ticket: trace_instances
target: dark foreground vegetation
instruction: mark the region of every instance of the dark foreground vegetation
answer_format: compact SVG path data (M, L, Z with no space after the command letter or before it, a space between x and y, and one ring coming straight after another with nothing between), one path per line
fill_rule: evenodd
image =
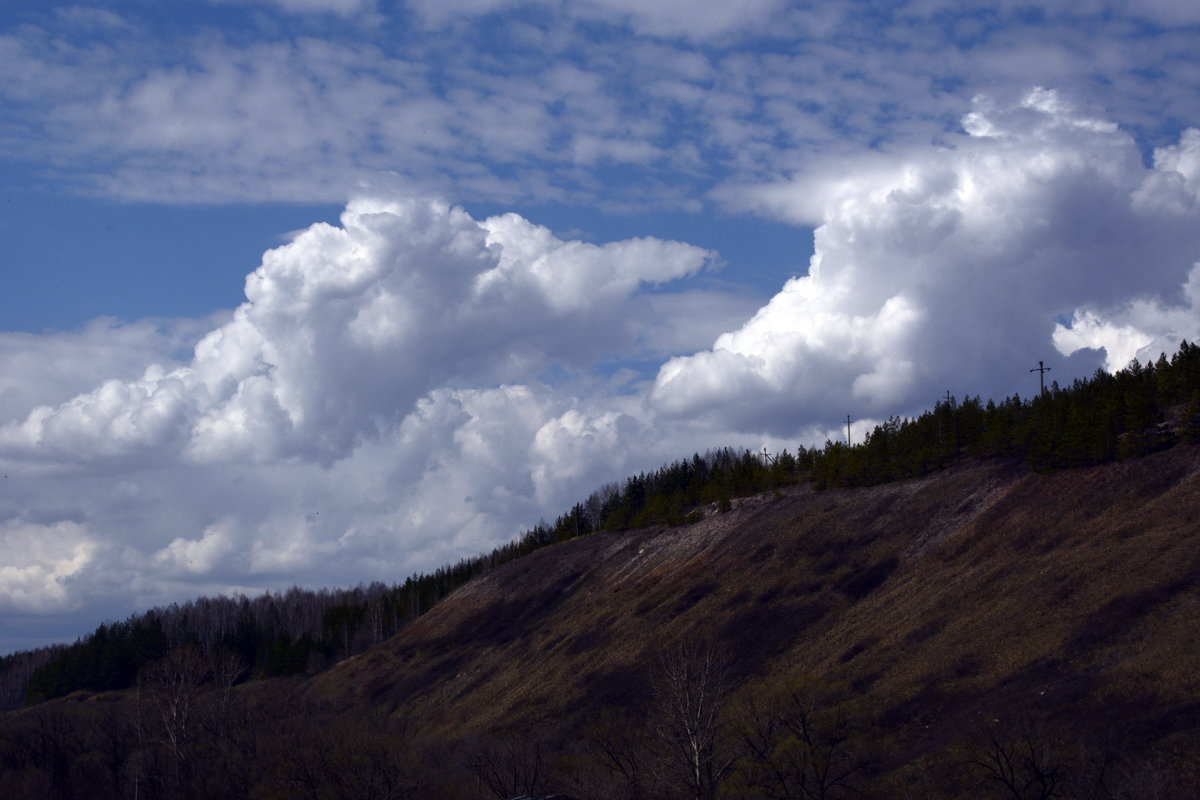
M1130 645L1112 645L1144 621L1195 604L1200 562L1166 554L1171 537L1200 526L1189 508L1174 506L1160 546L1140 545L1139 521L1160 488L1186 478L1183 455L1146 484L1145 494L1119 499L1122 478L1106 494L1066 477L1058 490L1023 489L1017 478L1120 462L1135 470L1174 447L1185 455L1200 438L1200 349L1185 342L1174 357L998 403L950 397L917 419L889 419L853 448L841 442L772 455L717 449L602 488L555 520L488 554L392 585L197 600L106 624L75 644L0 658L0 702L19 709L0 716L0 797L502 798L556 792L579 798L1167 798L1200 796L1200 696L1183 703L1160 684L1133 691L1127 685L1175 672L1141 663L1103 690L1079 677L1124 664ZM667 548L715 524L739 526L726 534L742 549L692 573L698 556L668 558L623 610L617 599L629 579L607 582L592 616L569 616L554 637L543 620L599 565L623 563L610 548ZM1031 646L1020 672L992 679L990 670L1018 656L990 650L991 627L1030 612L1025 593L1035 581L1047 614L1090 596L1063 618L1073 620L1054 647ZM419 646L409 645L461 611L439 601L482 576L514 582L485 607ZM990 484L1012 484L1034 508L1091 491L1090 508L1065 507L1046 520L1018 504L989 522L983 510ZM956 528L942 518L978 514L980 530L1006 531L997 550L925 542ZM976 592L908 610L909 598L956 581L992 587L991 622L975 621ZM926 506L902 506L895 492L863 488L946 474ZM466 675L514 669L546 684L533 690L518 679L483 705L471 697L487 680ZM1021 702L970 700L1014 684L1035 692L1062 691L1051 711ZM1147 571L1138 584L1110 585L1099 560L1123 558ZM740 519L742 498L757 496L776 510L756 523ZM571 541L589 548L572 569L552 579L570 551L547 546ZM803 643L810 663L804 670L768 666ZM893 685L914 668L895 655L921 652L927 675ZM1061 521L1113 527L1075 541ZM587 664L585 701L555 690L579 678ZM615 625L650 641L625 654ZM1000 465L983 478L952 476L980 462ZM520 601L517 587L541 580L544 588ZM1075 552L1078 559L1050 567L1040 561ZM453 726L437 719L446 708L462 716ZM483 652L510 654L480 667ZM970 579L941 574L951 568L972 571ZM1190 622L1173 636L1200 634ZM738 558L760 572L738 573ZM550 650L528 649L536 637ZM1015 579L1027 567L1037 578Z
M568 797L595 800L797 800L851 798L1142 800L1195 797L1200 785L1186 763L1136 752L1120 731L1092 730L1029 718L984 720L934 755L906 764L908 743L878 723L869 705L849 687L808 680L740 686L733 658L708 641L694 641L665 650L646 672L645 696L638 707L604 711L568 740L552 726L514 729L465 740L439 739L379 707L347 711L297 696L295 682L268 682L252 693L232 691L236 670L201 659L191 647L176 649L147 672L136 693L42 706L4 720L0 732L0 796L15 798L110 800L233 800L243 798L293 798L297 800L448 800Z

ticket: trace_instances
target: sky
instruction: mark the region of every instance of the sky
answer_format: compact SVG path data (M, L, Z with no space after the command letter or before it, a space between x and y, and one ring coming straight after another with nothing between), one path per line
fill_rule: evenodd
M485 551L562 512L603 484L712 447L793 448L840 437L849 414L855 440L890 415L917 415L943 397L1032 395L1042 360L1061 383L1200 339L1200 5L1180 0L954 3L943 0L700 1L544 0L5 0L0 18L0 498L0 653L73 639L104 621L200 595L392 581Z

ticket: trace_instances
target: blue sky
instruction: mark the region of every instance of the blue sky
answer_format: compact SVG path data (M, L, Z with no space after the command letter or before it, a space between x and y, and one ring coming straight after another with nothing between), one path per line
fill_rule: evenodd
M1148 357L1200 333L1200 9L1178 1L997 2L967 11L942 0L656 4L626 0L194 0L28 1L0 9L0 164L0 467L0 652L70 637L147 606L209 593L391 580L492 547L614 479L711 446L792 447L836 437L847 413L866 427L893 414L916 414L946 392L1000 397L1037 388L1028 368L1045 359L1060 380Z

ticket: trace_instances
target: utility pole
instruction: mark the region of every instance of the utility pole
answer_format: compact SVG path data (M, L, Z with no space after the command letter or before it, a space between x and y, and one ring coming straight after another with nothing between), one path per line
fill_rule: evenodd
M846 421L847 427L847 441L848 447L852 447L851 434L851 423L852 421L850 415L847 415Z
M1029 372L1039 372L1040 393L1045 394L1044 377L1044 373L1052 370L1050 367L1045 367L1043 361L1038 360L1039 366L1036 368L1030 369Z

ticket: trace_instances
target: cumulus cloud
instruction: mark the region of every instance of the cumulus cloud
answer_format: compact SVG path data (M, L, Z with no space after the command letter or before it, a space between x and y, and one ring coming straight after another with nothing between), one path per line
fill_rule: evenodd
M0 608L25 612L62 612L78 606L82 599L79 593L72 591L72 583L94 560L100 545L82 524L66 521L47 526L15 521L0 524Z
M236 532L232 523L225 521L207 527L198 539L176 538L169 544L153 554L152 558L159 565L167 568L168 572L180 571L195 574L206 574L219 566L222 560L233 553L236 547Z
M1065 357L1085 348L1105 350L1110 368L1159 344L1168 352L1196 331L1192 268L1200 251L1200 229L1194 204L1196 132L1188 131L1177 146L1159 149L1152 170L1144 166L1135 140L1112 123L1077 109L1055 92L1036 88L1011 105L980 97L961 121L965 133L942 147L897 154L886 163L870 158L861 170L843 162L837 179L813 180L808 177L731 194L731 201L803 223L821 209L809 273L793 279L745 325L718 338L710 350L669 360L660 371L651 396L658 410L673 416L734 414L746 430L786 431L815 413L877 415L925 407L946 386L958 393L1004 396L1020 390L1025 366L1045 357L1052 341ZM1090 370L1099 360L1081 353L1073 371Z
M196 341L213 326L214 320L143 320L127 324L107 317L91 321L77 330L42 333L0 332L0 421L26 414L32 406L57 405L92 388L106 379L130 380L139 377L150 363L172 365L189 356Z
M512 213L481 220L438 200L372 196L349 203L338 225L316 224L270 252L246 281L246 302L202 335L186 324L175 337L149 322L126 326L101 322L73 334L11 337L10 364L18 367L40 350L63 366L93 358L98 362L70 380L30 371L28 388L13 378L8 407L38 401L0 424L0 461L6 472L0 515L12 553L41 536L55 546L32 550L0 576L0 608L61 610L88 598L128 599L131 591L142 605L196 593L269 586L275 582L344 583L374 577L397 579L504 541L585 486L620 476L634 457L618 432L653 438L633 386L640 377L628 364L694 349L742 313L743 304L678 284L712 265L712 252L650 237L601 244L567 241ZM580 399L598 386L613 403ZM698 309L709 313L700 327L687 322Z
M537 379L539 373L556 365L569 370L586 367L604 353L637 350L620 305L641 288L692 275L706 266L712 254L693 246L647 238L600 245L561 241L547 230L511 214L476 222L460 209L424 200L362 200L349 204L340 227L319 223L265 256L261 267L246 279L246 300L229 321L198 340L190 364L168 369L155 364L134 381L114 379L58 405L40 405L20 421L0 426L0 441L14 451L70 453L81 459L163 449L203 462L245 457L260 460L296 455L330 462L349 454L361 439L390 428L425 394L442 386L476 386Z
M1135 358L1144 363L1164 353L1169 355L1177 348L1182 338L1195 343L1200 337L1200 261L1191 270L1182 288L1182 298L1166 299L1155 297L1141 297L1103 312L1098 312L1089 307L1076 310L1068 324L1056 324L1052 337L1054 345L1061 353L1071 354L1084 349L1103 350L1105 354L1104 368L1111 371L1122 368Z

